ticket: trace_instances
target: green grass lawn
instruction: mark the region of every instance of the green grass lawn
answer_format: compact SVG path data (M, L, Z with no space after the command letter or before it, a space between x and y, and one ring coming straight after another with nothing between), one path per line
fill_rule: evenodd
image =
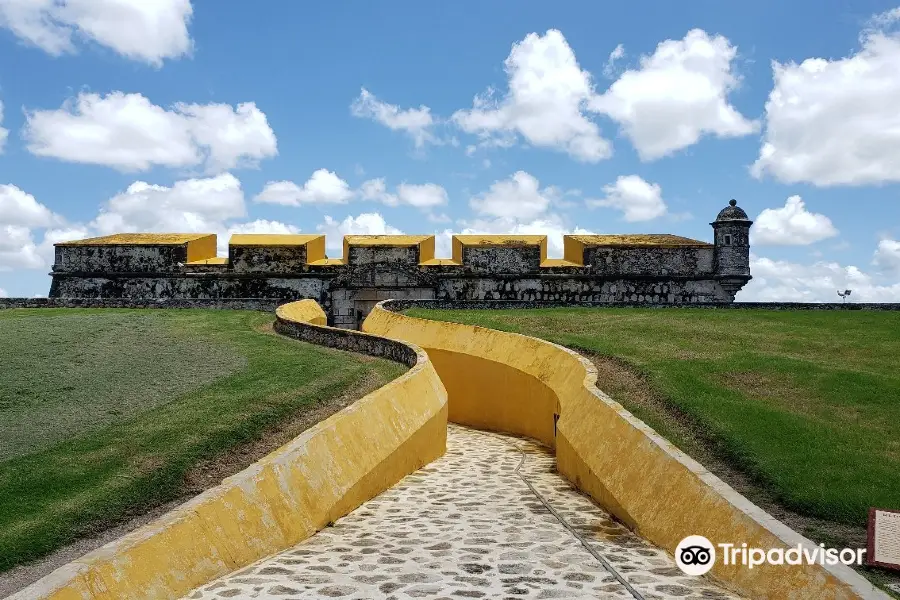
M45 554L74 539L182 495L185 476L193 467L271 432L282 422L348 393L362 393L395 378L406 369L401 365L297 342L263 331L273 315L253 311L40 309L0 311L0 571Z
M869 506L900 509L900 312L567 308L551 309L482 311L437 311L414 309L407 312L413 316L467 323L536 336L595 355L619 358L640 374L671 410L657 411L632 395L632 388L620 381L600 380L597 384L640 418L690 453L695 440L685 439L673 416L688 420L713 444L715 453L772 493L780 504L797 513L855 527L864 526Z

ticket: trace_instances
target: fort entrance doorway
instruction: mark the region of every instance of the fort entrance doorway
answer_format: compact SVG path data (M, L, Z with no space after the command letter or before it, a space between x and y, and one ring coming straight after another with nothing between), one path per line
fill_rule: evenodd
M344 328L361 329L362 322L378 302L389 299L435 299L435 289L428 287L391 288L380 288L349 288L333 290L331 295L332 303L332 312L335 327Z

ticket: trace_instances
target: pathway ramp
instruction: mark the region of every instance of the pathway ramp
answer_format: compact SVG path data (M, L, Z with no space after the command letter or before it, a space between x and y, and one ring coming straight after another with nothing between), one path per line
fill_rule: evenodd
M411 598L446 599L477 598L493 599L554 598L585 599L738 599L707 580L684 575L666 553L633 534L555 472L555 458L549 450L532 441L450 425L446 455L413 474L329 527L293 548L199 588L186 597L192 599L250 598L280 600L305 598L378 599L404 600Z

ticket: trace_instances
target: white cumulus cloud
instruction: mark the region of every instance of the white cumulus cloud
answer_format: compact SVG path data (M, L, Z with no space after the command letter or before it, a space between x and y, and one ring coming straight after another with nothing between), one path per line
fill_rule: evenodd
M262 219L258 219L253 221L231 225L228 229L228 234L298 234L302 231L295 226L277 221Z
M889 239L880 240L875 252L873 262L881 268L887 271L900 271L900 241Z
M647 182L637 175L619 176L614 184L604 186L603 190L606 195L603 199L587 199L586 204L590 207L605 207L622 211L624 220L631 222L650 220L665 215L667 211L667 207L662 197L661 185Z
M348 202L354 197L354 193L347 182L333 172L323 168L315 171L301 187L290 181L277 181L267 183L262 192L254 198L254 202L296 206L307 204L342 204Z
M518 171L508 178L494 182L488 190L471 198L470 205L477 214L490 217L513 218L520 220L528 220L536 217L546 212L553 202L561 196L560 191L553 186L541 188L539 182L535 177L524 171Z
M738 294L737 301L810 302L840 302L837 291L852 290L851 300L858 302L900 302L900 283L882 280L851 265L847 266L831 261L822 261L811 264L802 264L751 255L750 267L753 278Z
M448 195L445 189L441 186L433 183L417 184L402 183L397 186L395 192L388 192L386 183L384 178L374 178L361 183L358 193L359 197L364 200L377 201L392 207L403 205L412 206L426 211L448 203Z
M605 114L619 123L624 133L631 141L642 160L651 160L666 156L698 142L703 135L712 135L722 138L744 136L758 131L758 123L744 117L728 100L728 94L737 87L739 80L732 66L738 50L722 35L712 36L700 29L692 29L680 40L666 40L660 43L652 55L641 57L639 69L625 71L602 96L593 97L590 104L592 110Z
M33 238L30 227L16 225L0 225L0 272L21 269L35 269L44 268L46 264Z
M612 156L611 142L603 138L597 125L585 112L588 102L595 94L591 74L579 66L574 52L560 31L551 28L543 35L531 33L514 45L504 65L508 80L508 90L502 98L497 98L493 88L475 98L473 108L453 113L452 119L463 131L480 136L482 146L510 146L519 136L532 146L553 149L566 153L579 161L596 162Z
M896 9L873 18L871 27L861 33L861 49L845 58L809 58L798 64L773 62L774 86L765 105L766 127L759 156L750 171L758 177L768 174L785 183L807 182L817 186L861 185L900 181L900 35L882 30L897 19Z
M68 225L63 217L36 200L34 196L11 184L0 185L0 271L7 271L19 269L35 269L48 268L53 261L53 243L60 241L67 236L81 237L82 229L72 232L77 226ZM43 230L43 237L40 242L34 241L41 238L37 230Z
M360 197L364 200L378 201L390 206L397 206L400 202L396 195L387 191L387 186L384 178L375 178L363 182L360 186L359 191Z
M46 227L60 221L61 218L56 215L48 208L36 200L34 196L11 184L0 185L0 224L30 227Z
M123 232L170 232L211 233L226 230L224 223L228 220L243 217L246 211L243 193L239 179L230 174L226 173L210 178L179 180L169 187L138 181L130 185L126 190L107 201L90 226L101 235Z
M157 165L169 167L193 167L202 165L209 174L240 167L255 167L259 160L277 155L276 138L264 115L253 102L239 104L234 107L224 104L201 105L180 103L169 109L154 104L142 94L115 92L104 95L82 92L75 98L68 99L59 110L28 110L23 134L29 151L37 156L50 157L70 162L104 165L124 171L143 171Z
M399 106L385 103L363 87L359 96L351 105L351 114L357 117L371 119L395 131L402 131L409 135L414 141L416 148L421 148L427 143L437 143L438 141L431 130L435 123L429 108L423 105L418 108L401 109Z
M603 72L605 77L613 78L616 72L616 63L622 59L625 55L624 44L618 44L610 54L604 67Z
M127 58L159 66L163 60L181 57L192 52L192 42L188 29L193 11L190 0L0 0L0 26L8 29L25 43L35 46L54 56L77 51L76 40L81 39L102 45Z
M751 231L752 243L766 245L808 245L838 235L838 231L827 216L808 211L800 196L794 195L787 199L784 208L764 209L757 218Z
M415 207L428 209L447 204L448 200L448 196L446 190L441 186L433 183L419 184L413 184L401 183L397 188L397 196L399 203Z
M343 236L348 235L368 235L403 234L401 230L386 223L384 217L378 213L363 213L356 216L348 216L340 222L330 216L325 216L324 222L316 227L317 231L326 235L326 247L331 250L340 250L343 246Z

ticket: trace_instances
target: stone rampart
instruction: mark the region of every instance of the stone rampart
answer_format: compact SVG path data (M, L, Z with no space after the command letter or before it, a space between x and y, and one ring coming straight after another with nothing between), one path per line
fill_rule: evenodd
M724 279L716 272L718 245L671 235L592 235L564 236L565 259L547 259L547 236L457 235L452 238L452 258L434 258L435 238L429 235L345 236L343 258L327 258L323 235L286 235L236 234L231 239L227 258L216 256L214 235L124 234L57 244L50 294L51 298L218 299L257 298L281 301L314 299L326 310L329 323L342 328L357 328L376 302L389 298L452 301L488 301L509 300L566 303L642 302L656 304L731 302L737 289L750 278L730 271ZM732 252L729 266L741 256Z

